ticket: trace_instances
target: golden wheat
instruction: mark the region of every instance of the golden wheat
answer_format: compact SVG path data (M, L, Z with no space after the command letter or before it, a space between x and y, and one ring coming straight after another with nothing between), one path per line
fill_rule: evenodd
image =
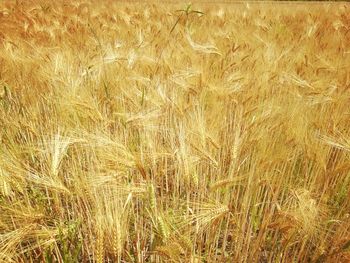
M0 7L0 262L326 262L350 262L350 7L348 3L273 3L269 2L225 3L176 3L61 0L57 1L18 1L2 0Z

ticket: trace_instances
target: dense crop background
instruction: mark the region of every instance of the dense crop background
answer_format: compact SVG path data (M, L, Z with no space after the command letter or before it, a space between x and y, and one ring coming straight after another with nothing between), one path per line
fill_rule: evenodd
M282 3L193 4L121 3L113 1L2 1L0 7L0 262L338 262L350 262L350 6L345 3Z

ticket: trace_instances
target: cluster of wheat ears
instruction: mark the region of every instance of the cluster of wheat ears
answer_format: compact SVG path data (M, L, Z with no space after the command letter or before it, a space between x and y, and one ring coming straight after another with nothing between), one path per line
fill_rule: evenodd
M121 3L113 1L17 1L1 0L0 8L0 262L277 262L350 262L350 6L346 4L274 4L270 3L192 4Z

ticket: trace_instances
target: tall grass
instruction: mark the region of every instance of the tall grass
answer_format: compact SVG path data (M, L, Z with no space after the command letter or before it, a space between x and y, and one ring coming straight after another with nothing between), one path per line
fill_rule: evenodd
M0 3L0 262L350 262L350 246L350 8L348 4L265 4L261 3L233 4L129 4L112 1L5 1Z

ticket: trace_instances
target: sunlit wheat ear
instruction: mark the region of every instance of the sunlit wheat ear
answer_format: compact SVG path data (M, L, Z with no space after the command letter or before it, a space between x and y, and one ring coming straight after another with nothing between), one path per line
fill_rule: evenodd
M299 231L303 235L309 235L311 236L316 234L319 229L319 226L322 221L319 221L322 219L323 213L322 209L311 196L310 192L306 191L302 189L300 189L292 193L292 194L287 201L284 208L287 217L291 218L291 223L294 222L294 227L292 224L291 226Z
M321 141L324 142L324 143L336 148L350 152L350 140L345 137L344 135L339 132L338 133L336 138L333 136L320 135L318 136Z
M221 218L231 211L230 210L227 205L225 205L213 203L192 203L193 208L193 214L184 216L183 222L179 222L179 229L184 228L191 225L198 231L202 231L209 227L211 223L215 221L217 219Z
M67 194L70 194L70 190L66 187L65 186L61 180L62 179L56 178L58 177L55 178L47 176L28 173L27 178L26 178L28 182L30 182L40 188L44 189L45 187L49 187L55 192Z
M181 258L181 253L183 253L182 249L181 248L178 244L179 243L171 243L173 244L158 246L155 250L156 252L166 258L171 262L177 262L181 261L180 256Z
M104 261L104 252L105 254L104 247L104 234L102 229L98 228L97 231L95 243L95 258L96 262L101 263L105 262Z
M51 163L51 172L53 176L57 176L58 174L59 168L62 160L66 154L69 146L72 142L72 140L68 138L62 137L63 136L59 134L61 133L57 133L54 137L53 140L47 145L50 147Z
M198 188L199 182L199 178L198 173L194 171L194 172L191 173L191 176L192 182L196 188L197 186Z
M7 156L4 152L0 154L0 189L4 197L9 196L15 192L24 193L25 186L24 185L26 179L25 177L28 173L27 169L20 166L20 160L16 159L15 156Z
M221 56L221 54L217 47L215 45L209 44L199 44L194 42L188 29L186 29L186 37L189 44L193 49L199 52L201 52L211 54L216 54Z
M149 203L152 213L157 213L157 205L155 189L153 185L154 184L149 184L148 187L148 195Z
M122 234L121 236L122 230L123 232L122 226L119 220L115 223L115 227L114 227L112 232L113 238L112 236L113 250L114 255L116 258L120 257L122 250Z
M230 187L237 185L243 185L248 177L247 175L243 175L241 176L236 176L231 179L228 179L220 180L210 185L210 190L213 191L214 191L221 188Z
M9 175L4 170L0 168L0 193L4 196L10 196L13 192L11 179Z

